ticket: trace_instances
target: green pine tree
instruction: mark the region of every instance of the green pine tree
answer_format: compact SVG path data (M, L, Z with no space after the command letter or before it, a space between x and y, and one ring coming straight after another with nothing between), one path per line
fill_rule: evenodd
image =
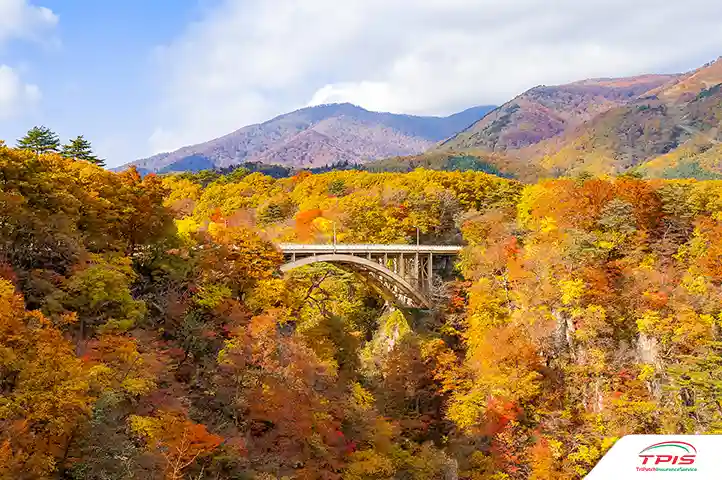
M57 135L47 127L41 126L40 127L36 126L29 130L25 136L18 140L17 144L17 148L32 151L37 155L45 153L54 153L58 152L60 143Z
M61 153L64 157L76 160L84 160L102 167L106 166L105 165L104 161L93 154L91 143L81 135L78 136L67 144L63 145Z

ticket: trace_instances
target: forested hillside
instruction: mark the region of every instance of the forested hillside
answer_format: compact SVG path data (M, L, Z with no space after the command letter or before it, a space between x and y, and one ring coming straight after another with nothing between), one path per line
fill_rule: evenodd
M518 172L519 179L553 177L590 173L595 175L634 172L649 178L681 178L714 179L722 177L722 166L718 159L722 113L722 60L718 59L683 75L657 75L607 80L591 80L553 87L536 87L509 102L441 145L441 149L454 151L456 155L466 154L493 158L503 171Z
M531 154L541 166L553 172L576 173L583 171L595 173L610 173L636 170L646 175L666 178L695 177L702 179L713 178L722 171L717 163L704 158L707 151L719 144L718 135L722 118L722 61L717 61L687 75L679 81L648 93L628 105L609 110L563 138L539 144L522 154Z
M495 110L442 144L443 148L458 150L473 148L496 152L519 149L559 136L572 130L602 113L632 102L641 95L674 80L676 75L644 75L636 77L609 79L591 79L558 86L538 86L523 93Z
M184 174L142 177L133 169L117 175L79 158L0 147L0 479L299 479L360 480L373 479L580 480L620 436L633 433L719 433L722 425L719 391L722 386L722 181L644 180L634 176L561 178L528 185L482 172L444 172L419 169L407 173L333 172L278 179L240 169L222 176ZM340 242L411 243L419 226L423 243L464 242L455 280L449 278L431 312L406 311L388 306L364 279L327 264L280 274L281 256L273 242L330 242L334 224Z

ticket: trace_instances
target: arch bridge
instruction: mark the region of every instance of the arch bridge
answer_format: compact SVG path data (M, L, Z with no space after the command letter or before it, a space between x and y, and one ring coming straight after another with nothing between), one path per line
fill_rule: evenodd
M333 245L311 244L280 244L279 247L287 261L280 268L284 273L299 267L321 262L334 264L345 270L361 274L373 284L387 300L406 307L431 308L434 285L434 278L450 271L454 260L463 247L452 245L397 245L375 244L337 244Z

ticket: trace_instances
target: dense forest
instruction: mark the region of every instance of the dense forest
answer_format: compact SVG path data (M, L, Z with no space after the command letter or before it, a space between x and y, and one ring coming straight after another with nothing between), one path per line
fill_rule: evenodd
M276 178L242 168L223 174L140 175L134 169L114 174L81 157L0 146L0 479L108 479L543 480L581 479L620 436L636 433L720 433L722 429L722 181L644 180L636 176L559 178L528 185L482 172L448 172L419 169L406 173L341 171ZM454 279L447 279L433 311L413 312L388 305L364 279L330 265L310 266L282 276L277 242L330 242L334 226L340 242L413 243L419 226L422 242L465 244Z

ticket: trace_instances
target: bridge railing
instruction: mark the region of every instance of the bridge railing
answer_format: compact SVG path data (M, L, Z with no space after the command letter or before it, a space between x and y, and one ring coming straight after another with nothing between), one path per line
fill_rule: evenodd
M282 243L278 245L282 252L287 253L323 253L327 252L331 253L336 252L363 253L399 253L403 252L416 253L457 254L462 250L463 246L453 245L418 245L396 244L304 244Z

